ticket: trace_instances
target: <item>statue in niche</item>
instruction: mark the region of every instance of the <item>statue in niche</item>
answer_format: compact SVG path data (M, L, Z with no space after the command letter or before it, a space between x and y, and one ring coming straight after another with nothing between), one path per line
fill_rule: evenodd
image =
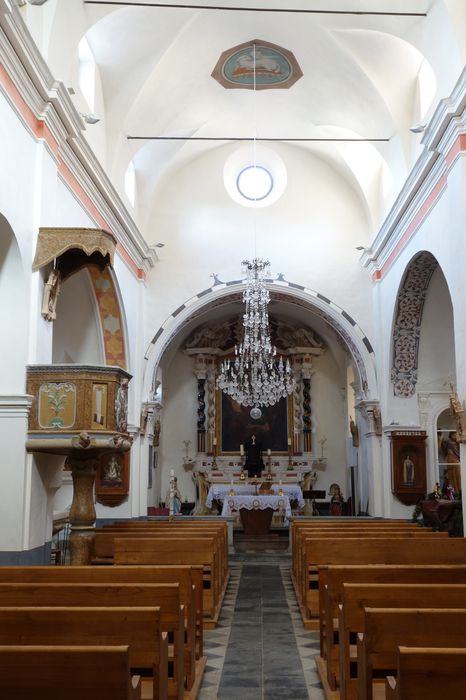
M56 267L51 271L44 288L41 314L45 320L50 322L56 319L56 308L58 299L61 289L61 284L62 280L60 271Z
M415 467L414 463L409 455L407 455L403 462L403 485L408 486L413 486L414 484L415 471Z
M103 476L103 480L104 482L121 483L121 467L114 455L113 455L109 461L104 467Z

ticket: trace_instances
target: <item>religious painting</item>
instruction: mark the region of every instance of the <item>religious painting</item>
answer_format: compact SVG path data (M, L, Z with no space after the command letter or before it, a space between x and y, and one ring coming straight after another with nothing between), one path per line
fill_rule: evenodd
M261 40L255 40L230 48L222 53L211 75L225 88L261 89L274 88L289 88L302 76L302 72L292 52L277 45Z
M61 429L70 428L74 425L76 418L76 386L70 382L49 382L41 385L39 390L38 413L38 420L40 428L48 428Z
M394 431L391 436L392 442L392 491L401 502L407 505L414 504L426 493L426 466L425 445L426 435L425 431Z
M219 391L220 423L220 452L239 452L241 444L246 444L250 442L253 435L255 435L256 443L264 451L270 448L272 452L288 452L289 420L289 403L292 399L283 398L273 406L260 406L261 418L253 419L250 414L252 407L242 406L225 393Z
M106 427L107 413L107 384L93 384L92 391L92 421L91 425L92 429L101 429Z

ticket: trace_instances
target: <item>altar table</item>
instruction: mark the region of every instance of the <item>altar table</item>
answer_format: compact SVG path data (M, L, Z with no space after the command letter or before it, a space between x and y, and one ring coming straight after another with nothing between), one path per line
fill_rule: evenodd
M284 484L280 487L278 484L270 484L270 488L276 496L281 487L283 494L289 498L289 501L297 500L299 508L303 508L305 504L301 488L295 484ZM206 505L209 509L212 507L213 500L224 501L231 489L231 484L214 484L210 486L206 500ZM256 495L256 486L253 484L240 484L234 483L233 488L235 495Z
M290 500L288 496L268 495L246 495L225 496L222 511L222 516L227 516L232 515L232 511L239 510L245 534L254 537L264 536L268 533L274 510L278 510L283 511L286 523L291 514Z

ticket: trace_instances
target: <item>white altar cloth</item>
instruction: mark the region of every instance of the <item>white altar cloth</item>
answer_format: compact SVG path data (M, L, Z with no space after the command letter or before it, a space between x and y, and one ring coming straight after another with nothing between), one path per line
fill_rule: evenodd
M284 484L280 487L277 483L269 486L274 491L274 495L278 495L278 490L282 489L284 495L288 497L290 501L297 500L300 508L304 507L305 504L301 488L295 484ZM206 506L211 509L214 500L224 501L230 492L231 484L215 484L210 486L206 500ZM240 484L234 483L233 488L235 495L256 495L256 486L253 484Z
M284 511L285 519L288 519L291 515L290 498L286 495L281 496L275 495L245 495L225 496L221 515L225 517L232 515L232 511L244 508L249 510L258 509L263 510L270 507L274 510L280 510Z

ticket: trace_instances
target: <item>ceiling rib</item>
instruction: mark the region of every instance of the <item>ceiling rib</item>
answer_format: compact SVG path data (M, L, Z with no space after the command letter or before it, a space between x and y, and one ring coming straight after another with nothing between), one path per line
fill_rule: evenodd
M84 4L96 5L161 8L220 11L241 12L275 13L304 14L346 15L361 16L382 16L405 17L427 17L427 12L402 12L380 11L333 10L317 9L283 8L238 7L228 6L215 6L195 4L166 3L146 2L134 2L114 0L84 0Z
M229 136L215 137L172 136L140 136L128 135L126 140L135 140L186 141L236 141L249 142L253 141L274 142L280 142L284 141L291 142L361 142L389 142L391 138L309 138L287 137L233 137Z

